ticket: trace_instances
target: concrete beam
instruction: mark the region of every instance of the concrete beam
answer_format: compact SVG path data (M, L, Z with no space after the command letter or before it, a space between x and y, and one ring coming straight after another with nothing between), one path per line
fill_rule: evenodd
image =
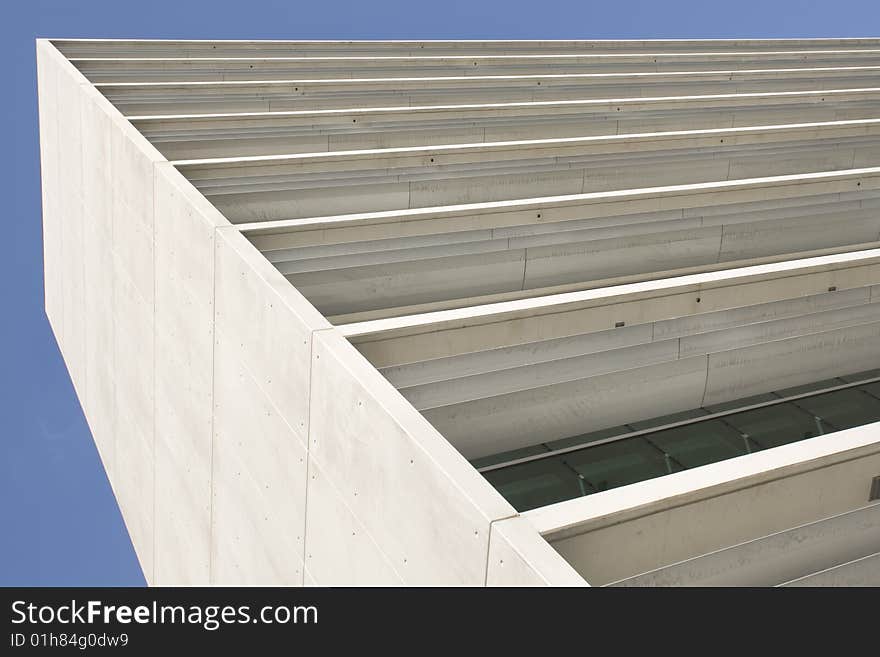
M222 40L166 40L52 39L53 44L68 57L96 57L135 58L147 56L172 57L207 55L214 57L268 55L276 56L329 55L337 56L398 54L409 56L456 53L541 54L571 52L575 53L658 52L726 52L742 50L783 51L806 49L824 50L847 49L880 49L880 40L873 38L820 38L816 39L697 39L651 40L522 40L458 41L440 40L342 41Z
M246 81L204 82L103 83L95 85L126 115L208 114L234 112L258 112L303 109L320 109L473 103L546 101L593 98L645 97L861 88L876 87L880 81L880 66L852 66L848 67L788 68L731 71L727 70L689 72L470 76L451 76L322 80L290 79Z
M880 545L880 505L871 505L746 542L613 583L614 586L756 586L785 585L790 580L801 579L801 586L811 579L815 583L819 581L816 572L837 569L852 562L873 556Z
M129 58L124 59L100 57L70 59L94 83L136 82L253 80L297 77L301 79L327 79L449 75L526 74L541 72L560 74L597 72L644 72L757 69L768 68L813 68L823 66L850 66L876 63L880 57L880 49L846 49L840 50L754 51L743 50L732 53L626 53L531 55L494 55L314 57L241 57Z
M869 118L876 116L877 89L846 89L793 92L778 92L644 98L594 99L413 107L407 106L343 110L285 111L231 114L131 117L133 124L171 160L415 146L433 144L454 144L527 139L637 133L700 128L720 128L780 124L796 120L805 122Z
M871 479L880 463L879 425L875 423L771 449L541 508L524 514L577 571L594 585L601 585L777 532L863 507L867 502Z

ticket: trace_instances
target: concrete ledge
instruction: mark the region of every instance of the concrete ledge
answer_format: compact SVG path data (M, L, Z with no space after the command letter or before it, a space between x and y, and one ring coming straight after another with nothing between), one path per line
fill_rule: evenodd
M867 502L871 479L880 469L880 422L817 437L616 489L536 509L523 514L568 562L594 585L603 584L752 539L864 506Z
M505 302L348 324L337 329L349 339L378 367L452 355L457 353L614 328L617 323L636 324L680 317L826 292L830 286L841 290L872 285L880 275L880 249L862 251L729 269Z
M559 559L559 555L540 537L527 519L522 517L518 517L497 521L492 524L488 561L487 586L588 586L587 582L566 562Z

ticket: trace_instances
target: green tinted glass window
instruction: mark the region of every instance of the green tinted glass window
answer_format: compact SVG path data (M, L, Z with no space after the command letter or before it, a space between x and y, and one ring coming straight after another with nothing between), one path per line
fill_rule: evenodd
M798 400L797 404L826 423L830 423L835 429L840 430L870 423L880 419L880 401L861 390L855 389L847 389Z
M566 462L576 471L582 475L591 488L600 491L609 489L681 470L680 466L666 458L662 452L642 438L633 438L605 444L565 455Z
M730 415L725 417L726 422L737 429L740 433L746 435L760 448L770 448L813 437L822 433L811 415L787 403L776 405Z
M479 468L529 456L539 457L526 463L503 466L484 472L485 477L519 510L526 510L606 490L844 429L880 421L880 382L865 383L827 392L821 391L877 377L880 370L859 375L851 375L668 415L579 435L487 457L473 462ZM655 428L674 423L684 423L667 429ZM558 450L581 447L564 453L552 453ZM759 404L768 404L757 408L735 411ZM627 436L637 431L642 433L636 436Z
M648 429L692 419L704 416L710 414L707 410L702 408L698 408L677 413L675 413L643 421L628 423L635 430Z
M749 453L753 449L738 432L720 420L709 420L707 421L666 430L651 434L647 439L659 447L676 462L687 469Z
M877 382L860 386L859 385L859 389L877 399L880 399L880 382Z
M560 501L577 497L592 491L584 490L575 472L557 458L547 458L484 473L487 480L517 509L521 511L548 505Z
M548 452L550 449L543 444L539 444L519 449L508 451L473 460L472 463L476 468L481 468L522 458Z
M548 449L555 450L564 449L568 447L579 445L587 445L595 441L622 435L633 431L627 426L619 426L588 433L549 442L545 444Z

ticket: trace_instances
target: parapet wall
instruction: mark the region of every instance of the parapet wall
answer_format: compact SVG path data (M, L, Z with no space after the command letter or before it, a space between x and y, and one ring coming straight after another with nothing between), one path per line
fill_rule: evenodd
M232 584L441 584L458 585L553 584L584 585L584 581L549 545L294 287L190 184L48 40L37 41L42 179L46 310L148 582L163 585Z

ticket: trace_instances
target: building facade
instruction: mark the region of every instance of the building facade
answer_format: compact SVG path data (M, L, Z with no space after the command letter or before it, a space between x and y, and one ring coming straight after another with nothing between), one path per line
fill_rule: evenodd
M880 197L880 39L663 41L305 42L54 40L37 41L46 310L148 582L158 584L408 585L880 585Z

